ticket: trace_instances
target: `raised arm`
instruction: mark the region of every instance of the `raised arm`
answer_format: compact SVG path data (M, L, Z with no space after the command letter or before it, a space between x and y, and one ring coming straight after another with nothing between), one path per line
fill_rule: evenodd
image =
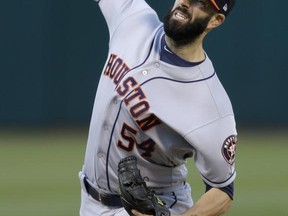
M101 10L105 19L109 30L110 36L111 37L112 36L114 32L121 23L130 16L143 10L148 10L146 9L152 10L149 5L144 1L146 0L94 0L98 3Z

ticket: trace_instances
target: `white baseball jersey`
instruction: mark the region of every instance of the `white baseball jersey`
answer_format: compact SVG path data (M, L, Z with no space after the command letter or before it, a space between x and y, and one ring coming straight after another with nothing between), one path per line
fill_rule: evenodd
M185 164L187 158L194 155L196 166L205 182L212 187L225 187L234 181L236 174L234 165L236 134L234 115L230 101L216 74L212 64L207 55L205 60L193 66L179 66L162 60L163 51L173 55L163 42L164 33L163 26L154 10L143 0L100 0L99 5L108 25L110 37L108 58L102 72L98 87L91 121L83 171L94 185L109 193L118 193L118 187L117 172L119 160L129 155L137 155L139 168L149 187L168 191L186 181L187 171Z

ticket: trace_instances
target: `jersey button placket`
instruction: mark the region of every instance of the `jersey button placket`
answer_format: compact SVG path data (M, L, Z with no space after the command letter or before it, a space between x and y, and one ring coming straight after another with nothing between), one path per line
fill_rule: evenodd
M103 158L104 157L104 153L100 152L98 154L98 158Z
M108 131L109 129L108 125L107 124L103 125L103 127L104 131Z
M144 70L141 72L143 76L149 75L148 74L148 70Z
M160 63L158 62L157 61L154 65L155 68L159 68L160 67Z

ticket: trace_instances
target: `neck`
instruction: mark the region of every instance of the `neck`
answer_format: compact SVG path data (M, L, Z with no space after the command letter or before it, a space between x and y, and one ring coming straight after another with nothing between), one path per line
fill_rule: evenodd
M174 53L181 58L187 61L194 62L199 62L204 60L205 58L205 54L202 46L202 42L203 40L199 38L199 39L189 44L181 46L177 45L172 39L165 35L165 40L168 46L173 52Z

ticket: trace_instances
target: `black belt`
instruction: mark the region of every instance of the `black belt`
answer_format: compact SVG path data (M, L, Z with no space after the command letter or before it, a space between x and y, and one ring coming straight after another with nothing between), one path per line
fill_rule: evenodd
M102 203L103 205L115 207L121 207L123 206L121 202L120 196L115 194L112 194L100 193L93 187L88 182L86 177L83 178L84 184L85 186L88 194L96 200Z

